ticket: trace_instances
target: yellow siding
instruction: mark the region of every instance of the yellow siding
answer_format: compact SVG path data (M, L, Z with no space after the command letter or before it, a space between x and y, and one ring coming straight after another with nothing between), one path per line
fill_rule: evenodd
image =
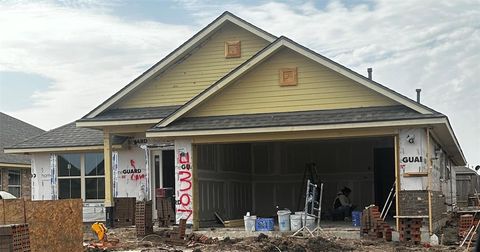
M146 107L173 105L182 105L236 67L265 47L269 42L231 23L226 23L221 29L216 32L200 47L190 56L167 71L128 97L117 106L121 108ZM224 41L241 40L241 58L225 58L225 48Z
M396 102L345 77L289 49L283 49L239 79L191 112L186 116L206 116L263 113L317 110L380 106L398 105ZM279 86L279 69L298 67L298 86Z

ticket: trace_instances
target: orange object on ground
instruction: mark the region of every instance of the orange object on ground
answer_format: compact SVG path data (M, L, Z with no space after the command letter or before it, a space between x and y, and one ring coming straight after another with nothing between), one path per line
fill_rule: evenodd
M97 235L99 241L106 241L107 239L107 235L105 234L109 231L103 223L95 222L91 227L92 231Z

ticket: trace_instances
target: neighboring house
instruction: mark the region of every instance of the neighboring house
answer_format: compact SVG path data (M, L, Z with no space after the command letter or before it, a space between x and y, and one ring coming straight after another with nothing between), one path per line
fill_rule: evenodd
M478 174L473 170L467 167L463 166L458 166L454 168L456 179L456 196L457 206L461 208L476 205L476 199L475 195L480 189L480 179L478 179Z
M7 191L16 196L28 199L30 198L31 190L31 186L30 179L31 175L30 171L31 163L29 156L21 154L4 154L4 148L17 142L23 141L44 132L43 130L1 112L0 113L0 190Z
M277 37L231 14L227 11L163 59L77 122L75 127L97 129L95 150L102 153L104 166L100 165L101 156L88 156L92 148L77 147L68 134L59 134L52 146L43 144L52 141L39 138L9 147L10 153L32 153L35 161L34 172L44 171L43 178L52 178L54 185L35 180L46 199L80 197L85 199L85 212L89 208L88 201L101 199L108 212L113 211L114 197L132 196L154 198L155 188L170 187L175 189L177 221L184 217L196 227L215 221L214 211L230 219L239 219L248 211L263 216L273 216L278 207L299 210L305 164L313 162L317 164L317 171L324 185L324 207L330 209L337 191L346 185L352 189L351 199L360 209L373 203L383 205L395 181L397 196L392 210L397 218L417 216L424 219L431 231L438 229L446 220L447 202L445 195L452 195L452 166L465 165L466 161L447 117L327 58L285 37ZM114 139L119 136L129 138L121 144Z

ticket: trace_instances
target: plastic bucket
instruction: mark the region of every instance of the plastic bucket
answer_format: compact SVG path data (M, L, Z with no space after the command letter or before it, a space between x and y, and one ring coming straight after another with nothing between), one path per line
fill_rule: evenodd
M307 215L306 221L306 225L309 230L312 230L316 228L315 217ZM302 226L305 226L305 221L304 212L300 212L296 212L296 214L298 213L302 216L301 217Z
M290 215L290 221L291 231L295 231L299 230L302 226L302 219L300 214L292 214L294 215Z
M274 229L274 219L272 218L257 218L255 227L256 231L273 231Z
M352 211L352 225L356 227L360 226L361 224L361 220L362 212L358 211Z
M279 229L281 232L290 231L290 216L291 212L288 210L280 210L278 211L277 211L279 227Z
M245 231L249 232L253 232L255 231L256 217L257 216L244 216L244 221Z

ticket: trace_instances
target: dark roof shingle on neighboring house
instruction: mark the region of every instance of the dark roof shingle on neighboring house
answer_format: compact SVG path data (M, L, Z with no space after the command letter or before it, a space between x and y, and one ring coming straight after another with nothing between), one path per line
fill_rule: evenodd
M165 131L208 130L223 129L255 128L266 127L297 126L320 125L328 124L368 122L415 119L446 117L442 113L425 114L421 114L405 106L401 105L399 106L365 107L361 108L322 110L313 111L291 112L252 114L217 116L198 117L182 118L172 123L166 127L156 127L149 130L158 132Z
M35 137L8 147L8 149L25 149L48 148L73 147L96 146L103 145L103 132L100 130L76 127L76 123L73 122L49 131ZM114 136L112 143L115 144L121 144L127 139L124 137Z
M110 109L92 118L84 117L78 121L102 121L125 120L130 120L153 119L160 119L165 117L169 115L179 108L181 106L163 106L159 107L152 107L136 108Z
M45 132L45 131L39 128L15 118L1 112L0 113L0 163L19 164L30 164L30 159L28 156L21 154L4 154L4 148L15 143L23 141Z

